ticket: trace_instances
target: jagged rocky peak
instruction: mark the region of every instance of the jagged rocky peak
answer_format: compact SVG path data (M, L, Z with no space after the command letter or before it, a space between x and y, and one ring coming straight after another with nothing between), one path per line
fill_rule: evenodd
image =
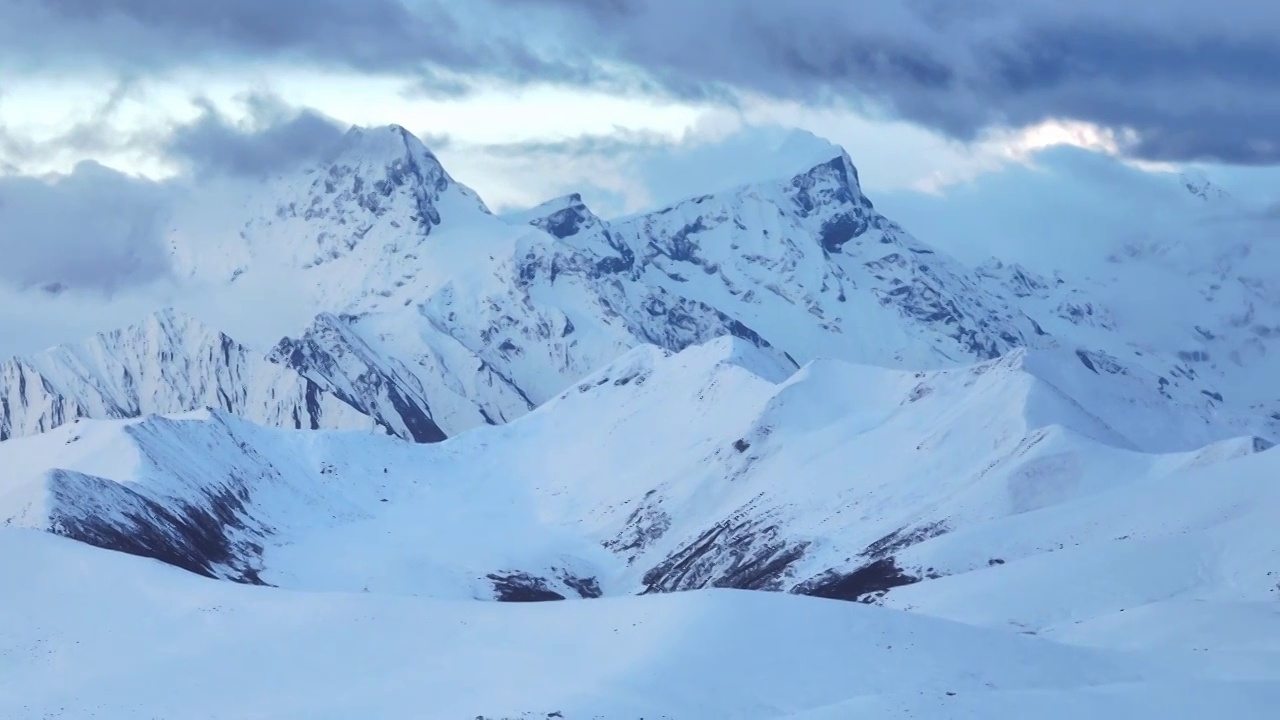
M210 325L174 307L166 307L151 313L129 325L97 333L91 338L75 345L62 345L50 348L33 359L39 361L62 356L73 352L73 348L108 348L114 352L129 354L141 354L163 350L168 351L208 346L217 348L217 352L222 353L240 349L239 344ZM164 360L170 357L166 354L156 360Z
M1223 200L1230 197L1229 193L1212 181L1207 174L1200 170L1186 170L1179 175L1180 182L1190 194L1207 202Z
M872 202L862 191L857 169L848 153L841 147L806 133L793 133L777 152L778 159L770 163L767 169L769 177L749 186L756 189L781 187L797 216L803 220L818 223L817 232L821 246L829 253L839 253L844 244L874 228L883 229L893 225L876 211Z
M405 156L416 150L429 156L438 163L432 153L411 133L400 126L393 124L379 127L352 126L345 135L334 157L335 161L344 158L351 159L370 158L378 160L387 160Z
M800 177L830 177L841 187L847 190L851 197L863 197L857 169L849 155L842 148L840 153L816 164L804 172L798 174L793 180L793 185Z
M864 206L867 211L873 209L870 200L862 193L858 172L850 156L841 149L838 155L828 158L797 174L791 180L790 185L797 190L805 190L816 187L822 188L829 193L828 198L844 203L854 203Z
M573 193L546 202L531 209L511 216L513 221L526 223L537 227L562 240L578 234L585 229L597 229L604 223L586 205L579 193Z
M277 218L300 217L308 221L331 220L342 224L355 214L364 214L366 222L382 217L403 200L409 203L407 217L396 219L401 224L406 220L415 225L425 234L443 221L441 203L450 196L460 202L459 208L488 214L489 210L475 192L453 179L434 154L414 135L398 125L374 128L352 127L331 159L309 173L313 177L300 198L290 198L282 202L276 212Z
M263 424L292 428L368 428L371 422L356 409L331 396L289 369L273 365L217 330L172 308L155 312L133 325L96 335L80 343L57 346L29 357L0 362L0 439L41 433L80 418L114 419L219 408Z
M333 272L353 277L377 265L383 257L409 252L443 225L459 225L491 218L490 210L473 190L456 181L423 143L404 128L394 125L375 128L353 127L326 160L302 172L282 178L260 192L240 235L246 247L236 269L247 271L255 267L285 266L308 270L342 261ZM188 264L218 266L226 264L198 248L187 251L194 259Z
M530 225L539 229L580 253L595 258L597 271L607 274L632 270L635 258L633 250L625 245L612 231L610 225L594 213L585 203L579 193L573 193L543 203L531 209L510 214L504 217L508 222Z
M788 134L774 154L777 159L772 174L778 179L788 181L792 187L801 190L825 186L829 188L829 199L863 205L869 211L872 205L862 192L858 170L846 150L841 146L806 131L797 130Z
M435 155L414 135L397 124L380 127L365 127L353 126L344 137L332 161L332 166L364 166L372 168L383 166L401 165L416 170L423 180L436 185L441 192L453 181Z
M860 193L858 174L850 157L842 146L807 131L796 129L787 133L771 152L760 161L760 166L755 172L758 181L787 181L814 171L834 171L842 174L842 179L856 192Z

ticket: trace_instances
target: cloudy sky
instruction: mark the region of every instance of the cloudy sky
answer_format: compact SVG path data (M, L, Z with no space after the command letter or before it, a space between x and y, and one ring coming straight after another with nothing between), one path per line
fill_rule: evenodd
M752 162L756 150L777 140L779 127L802 127L847 147L872 195L942 197L1036 160L1047 147L1074 145L1146 173L1195 166L1264 204L1280 198L1280 5L1270 0L865 0L156 0L0 0L0 235L0 295L49 286L113 297L164 274L165 258L149 238L172 183L268 176L317 159L349 125L401 124L423 137L455 175L500 209L526 206L564 192L586 189L606 213L636 211L681 191L672 178L705 176L689 168Z

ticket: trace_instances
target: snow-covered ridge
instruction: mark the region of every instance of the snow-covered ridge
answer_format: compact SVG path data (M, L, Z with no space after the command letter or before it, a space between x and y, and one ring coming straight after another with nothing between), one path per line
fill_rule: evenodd
M43 432L81 418L110 419L218 408L266 425L304 429L369 427L370 419L287 368L272 364L223 334L180 312L164 309L134 326L102 334L78 344L56 347L33 356L0 361L0 439Z
M1228 200L1231 196L1226 190L1216 184L1201 170L1188 170L1179 174L1178 179L1185 189L1192 195L1208 203Z
M0 493L0 518L111 548L155 557L202 574L309 589L373 589L456 598L540 599L731 587L864 599L943 570L901 560L900 550L939 535L1115 490L1131 482L1256 452L1266 443L1238 441L1191 453L1150 455L1122 448L1124 437L1059 389L1036 378L1018 355L962 369L913 373L818 360L798 372L745 340L724 338L674 354L654 346L638 347L523 418L435 445L414 445L362 432L297 432L261 428L227 414L109 423L87 422L0 445L0 462L14 470Z

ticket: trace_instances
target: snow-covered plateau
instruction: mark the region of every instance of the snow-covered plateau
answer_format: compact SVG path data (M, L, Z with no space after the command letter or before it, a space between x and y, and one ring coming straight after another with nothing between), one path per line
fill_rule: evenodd
M335 160L243 190L217 243L179 211L169 234L175 271L192 289L192 299L119 330L0 364L0 711L4 718L704 718L1272 718L1280 699L1280 454L1271 450L1280 422L1280 370L1271 359L1280 331L1280 275L1221 260L1182 289L1169 280L1193 253L1126 247L1096 258L1096 269L1134 280L1098 282L1083 259L1061 275L994 260L971 268L876 211L842 149L795 137L797 163L772 177L635 216L602 220L575 195L497 217L413 136L397 127L352 130ZM1154 332L1138 310L1146 292L1183 293ZM259 301L265 286L290 299L273 312Z

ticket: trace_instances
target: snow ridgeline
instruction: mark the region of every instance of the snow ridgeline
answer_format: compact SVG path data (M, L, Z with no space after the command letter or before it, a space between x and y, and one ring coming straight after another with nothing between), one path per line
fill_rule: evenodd
M518 420L434 445L415 445L363 432L302 432L263 428L222 412L121 422L82 422L0 445L0 464L10 468L0 510L6 521L157 559L212 577L306 589L377 590L448 598L551 599L732 587L875 601L896 587L987 568L989 560L1049 552L1063 539L1053 535L1012 551L1001 543L968 548L957 558L949 537L1101 497L1123 497L1124 491L1153 483L1267 448L1265 441L1247 437L1184 453L1143 454L1118 429L1036 374L1036 364L1023 351L964 369L911 373L818 360L797 371L748 342L727 338L675 353L652 346L640 347Z
M345 429L371 426L371 420L290 369L269 362L223 334L179 312L166 309L135 326L97 336L79 344L56 347L35 356L0 362L0 440L40 433L82 418L119 419L194 410L204 407L218 408L266 425L304 429Z

